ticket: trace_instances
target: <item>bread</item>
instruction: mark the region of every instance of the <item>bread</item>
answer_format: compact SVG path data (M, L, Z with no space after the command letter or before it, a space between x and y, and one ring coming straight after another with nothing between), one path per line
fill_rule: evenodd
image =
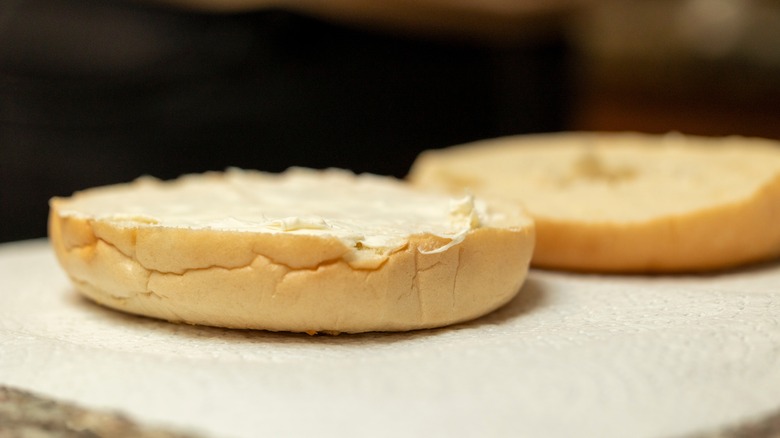
M466 187L478 195L511 199L524 204L536 223L538 240L531 266L576 271L626 273L666 273L716 270L774 258L780 254L780 142L763 139L734 137L712 138L676 134L658 135L631 133L575 133L518 136L490 140L444 149L424 152L413 165L408 178L415 186L460 192Z
M355 175L347 171L292 169L279 175L233 169L226 172L184 176L172 182L143 178L132 183L91 189L67 198L53 198L50 204L49 234L60 263L80 292L100 304L127 312L179 322L225 327L314 333L396 331L436 327L476 318L501 306L517 294L527 273L534 242L533 221L514 204L486 203L468 196L458 199L414 190L399 180L372 175Z

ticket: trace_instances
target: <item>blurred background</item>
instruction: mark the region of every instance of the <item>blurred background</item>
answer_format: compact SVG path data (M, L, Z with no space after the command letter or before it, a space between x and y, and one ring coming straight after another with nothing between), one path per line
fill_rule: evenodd
M671 130L704 135L741 135L780 138L780 0L675 0L637 1L603 1L590 8L572 29L579 59L578 85L572 129L637 130L651 132L665 132Z
M234 166L278 172L290 166L335 167L403 177L419 151L503 135L574 130L631 130L662 133L670 131L706 135L747 135L780 139L780 0L626 0L551 2L555 7L505 11L500 9L477 15L446 13L443 19L407 27L389 26L380 21L272 8L214 10L119 0L3 0L0 9L0 242L44 237L49 198L97 185L129 181L145 173L162 178Z

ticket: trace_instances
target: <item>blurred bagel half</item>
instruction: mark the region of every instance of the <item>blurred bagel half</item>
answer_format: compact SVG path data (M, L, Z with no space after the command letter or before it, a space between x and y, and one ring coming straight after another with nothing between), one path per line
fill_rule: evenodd
M565 133L514 136L424 152L414 164L408 178L416 187L460 193L466 188L477 195L510 199L523 204L537 224L537 243L532 266L575 271L624 273L666 273L705 271L728 268L774 258L780 254L780 142L765 139L736 137L711 138L677 134L599 133Z

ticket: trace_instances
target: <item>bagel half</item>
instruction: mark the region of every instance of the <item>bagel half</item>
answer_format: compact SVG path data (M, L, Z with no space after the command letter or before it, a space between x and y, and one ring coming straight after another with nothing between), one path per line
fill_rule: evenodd
M774 258L780 255L780 142L763 139L738 137L712 138L676 134L656 135L629 133L561 133L508 137L424 152L414 164L408 178L417 187L457 192L468 189L477 195L510 199L523 204L537 224L537 243L532 266L575 271L623 273L667 273L717 270Z
M59 261L78 290L97 303L126 312L178 322L235 328L316 333L401 331L442 326L479 317L503 305L517 294L527 274L535 236L533 222L516 204L450 197L419 191L393 178L331 170L292 169L280 174L231 169L226 172L188 175L169 182L144 177L131 183L85 190L67 198L53 198L50 203L49 235Z

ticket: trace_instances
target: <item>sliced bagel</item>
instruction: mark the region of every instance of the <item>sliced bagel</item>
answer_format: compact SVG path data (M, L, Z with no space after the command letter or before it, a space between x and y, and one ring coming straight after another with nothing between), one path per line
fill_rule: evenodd
M372 175L357 176L346 171L293 169L279 175L233 169L226 172L189 175L167 182L144 177L132 183L90 189L66 198L52 198L49 224L51 241L62 266L80 292L100 304L122 311L180 322L226 327L301 332L342 332L397 331L437 327L479 317L506 303L518 293L527 273L534 242L533 221L514 203L487 203L469 196L460 199L419 191L398 180Z
M501 138L423 153L414 164L408 178L415 186L458 192L468 189L481 196L501 197L523 203L536 222L537 243L532 266L579 271L641 273L702 271L727 268L777 257L780 253L780 142L763 139L735 137L711 138L676 134L656 135L629 133L560 133Z

